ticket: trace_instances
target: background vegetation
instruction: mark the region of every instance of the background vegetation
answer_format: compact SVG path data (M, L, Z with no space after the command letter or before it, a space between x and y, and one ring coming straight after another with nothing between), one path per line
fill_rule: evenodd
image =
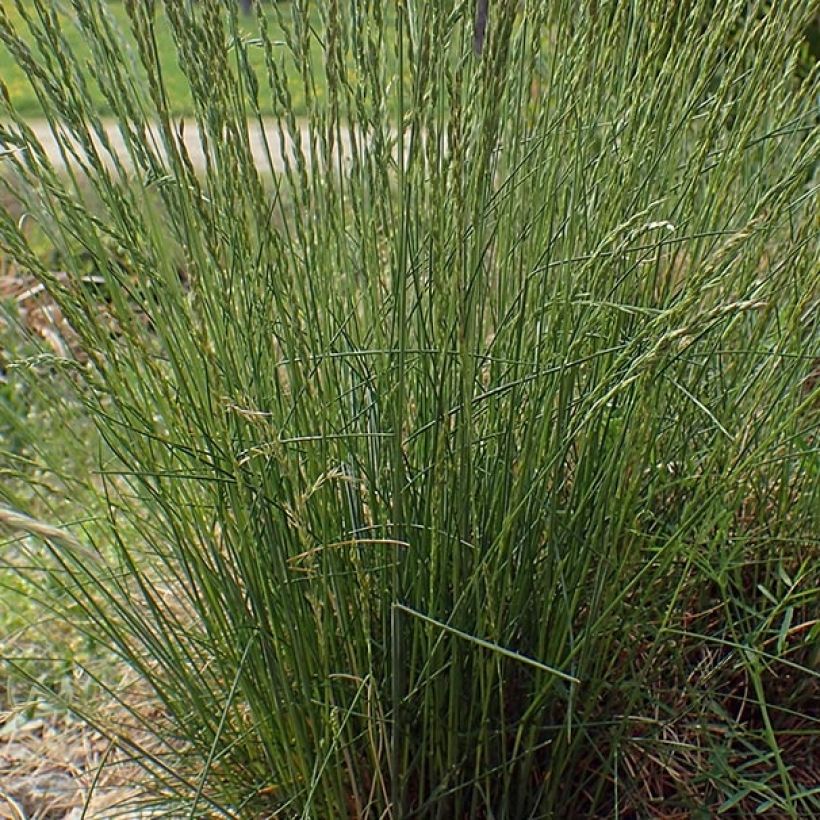
M77 25L70 0L58 0L41 6L47 14L59 23L66 44L77 57L79 71L84 79L89 101L100 114L107 115L114 113L105 93L98 83L88 42L81 26ZM171 26L160 4L157 9L154 36L165 89L173 112L178 115L193 114L193 103L184 70L179 65ZM48 109L27 80L28 71L16 61L7 47L0 43L0 74L7 86L19 113L32 117L42 117ZM118 45L121 49L120 56L125 66L137 66L139 61L130 31L127 3L116 0L108 0L105 11L111 25L121 34ZM258 39L259 32L255 17L242 14L238 16L238 33L248 44L248 59L255 70L264 73L264 58ZM32 4L4 3L6 16L37 53L37 42L28 29L27 20L38 20L40 7ZM290 16L290 3L264 3L269 14L269 37L274 41L281 41L282 35L279 25L280 13L285 20ZM295 83L291 105L296 114L304 114L306 104L299 84ZM314 37L312 52L313 60L321 60L321 43ZM262 102L265 113L273 113L275 101L270 98ZM291 61L287 69L295 81L299 78L298 66ZM316 11L307 18L312 26L319 23ZM46 44L41 59L48 60L50 46ZM324 87L320 84L313 91L321 95Z
M72 162L69 174L56 172L5 85L0 139L7 203L0 213L0 243L16 271L36 276L61 314L60 347L7 353L4 524L17 535L3 551L10 588L39 590L43 605L89 642L77 662L120 712L51 688L47 695L84 715L146 768L146 798L175 816L462 817L809 815L817 811L818 495L817 67L799 63L816 3L550 3L503 0L490 4L486 38L476 38L472 1L400 2L388 17L377 0L261 7L251 35L233 4L124 2L127 49L99 0L72 3L79 40L46 2L34 0L0 12L0 35ZM282 173L253 163L246 123L270 113L295 146ZM181 81L208 160L200 169L189 160L176 124ZM43 658L6 658L15 675L49 688ZM128 157L108 147L97 94L120 125ZM180 74L166 75L166 50L174 50Z

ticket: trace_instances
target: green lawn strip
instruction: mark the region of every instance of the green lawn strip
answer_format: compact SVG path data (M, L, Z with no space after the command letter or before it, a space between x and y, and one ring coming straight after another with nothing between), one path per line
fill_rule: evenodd
M174 114L181 116L194 114L189 86L180 65L171 30L163 10L159 7L155 31L156 43L162 68L164 85ZM43 108L27 79L26 74L14 60L7 47L0 41L0 78L7 87L14 106L22 116L42 117ZM65 39L83 66L90 94L90 101L97 112L103 116L112 114L111 108L94 77L94 72L87 60L89 56L87 43L71 12L62 10L57 13ZM298 65L295 60L285 58L284 63L291 93L292 111L299 116L306 114L305 97ZM127 47L133 47L134 41L130 31L129 19L124 3L115 1L108 4L109 11ZM240 15L239 20L242 36L251 42L259 35L256 15ZM260 47L251 47L249 51L251 68L262 78L265 73L265 58ZM26 23L12 2L7 2L5 11L14 27L26 38ZM280 41L282 31L278 21L278 14L267 10L269 34L274 41ZM274 101L263 93L259 101L262 114L275 113ZM319 55L322 46L315 38L311 48ZM315 87L320 99L324 91L321 81ZM286 17L289 12L286 4L280 10Z

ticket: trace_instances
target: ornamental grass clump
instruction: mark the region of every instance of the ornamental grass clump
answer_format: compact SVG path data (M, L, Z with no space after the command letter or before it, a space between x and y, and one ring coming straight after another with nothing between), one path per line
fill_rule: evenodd
M535 818L740 808L807 817L818 799L794 739L817 741L811 707L818 520L817 387L809 384L817 356L816 69L801 79L796 66L815 3L624 3L331 0L256 5L258 36L247 36L235 3L124 0L131 31L120 33L103 0L74 0L60 16L46 0L16 0L17 23L0 8L0 41L26 74L62 156L50 155L2 87L2 179L25 218L0 210L0 245L19 268L37 275L72 329L71 366L17 368L36 390L58 372L98 431L84 455L97 463L87 482L106 513L70 527L70 542L24 521L45 546L37 566L51 578L47 603L135 673L141 705L89 667L129 719L116 722L82 703L72 705L145 767L147 800L176 816L355 818ZM181 121L166 90L156 45L158 27L170 29L195 114ZM120 140L89 102L101 93L114 115ZM64 26L79 25L86 52L69 47ZM59 277L32 239L60 253ZM295 94L305 101L305 119L292 114ZM40 455L59 472L59 451Z

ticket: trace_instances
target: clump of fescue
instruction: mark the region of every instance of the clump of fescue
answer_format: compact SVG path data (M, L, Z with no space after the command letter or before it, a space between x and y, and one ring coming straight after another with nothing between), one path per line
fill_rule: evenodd
M158 740L140 748L126 727L101 727L140 757L159 801L198 816L517 818L604 814L739 806L805 816L815 796L788 756L794 731L817 737L805 696L773 686L781 673L814 687L807 648L818 634L807 613L817 598L817 390L805 388L818 352L814 162L817 156L816 72L799 83L793 68L814 3L585 3L506 0L490 3L480 50L475 43L476 2L359 0L257 5L258 37L242 36L234 3L125 2L132 26L124 46L101 0L70 4L89 51L81 57L68 49L51 2L16 2L29 27L17 32L0 9L0 39L26 71L71 170L60 174L5 97L3 175L63 259L67 277L56 277L30 245L27 228L0 211L0 247L45 284L89 357L72 383L104 440L106 467L96 489L110 509L107 525L73 532L96 561L49 538L54 582L72 601L70 619L131 665L152 687L163 718L132 716ZM155 29L170 26L190 90L206 164L191 163L159 69ZM116 117L126 148L118 154L89 102L88 83L97 83ZM249 120L272 136L270 167L259 166L248 140ZM292 116L292 64L299 66L307 119ZM92 291L81 281L91 257L98 283ZM267 70L254 72L250 55L260 50Z

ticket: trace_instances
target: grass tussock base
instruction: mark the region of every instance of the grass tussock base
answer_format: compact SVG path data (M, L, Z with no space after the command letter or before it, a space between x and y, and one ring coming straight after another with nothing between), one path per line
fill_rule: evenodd
M162 3L207 162L194 169L169 102L156 45L157 4L127 1L127 49L103 1L70 2L87 51L82 67L48 2L32 0L0 14L0 38L26 75L65 154L58 173L8 96L0 93L3 182L16 205L0 209L0 245L17 268L41 282L72 335L66 348L12 360L10 383L53 420L71 407L64 428L87 431L64 447L37 436L19 414L8 454L7 525L29 533L4 559L16 578L39 578L40 598L103 651L126 663L151 692L155 708L146 716L98 670L94 680L132 719L115 724L79 701L69 704L142 763L154 803L175 816L355 818L536 818L581 816L811 815L817 810L816 761L818 459L816 217L816 73L796 70L814 3L582 3L505 0L487 5L486 27L477 32L475 2L402 0L388 16L379 1L257 4L259 37L246 37L232 2ZM248 124L270 111L289 153L261 165L247 142ZM119 125L128 161L105 145L106 131L90 101L101 93ZM8 659L17 673L44 681L22 660ZM291 102L297 92L308 113L297 122ZM42 250L60 258L59 276Z

